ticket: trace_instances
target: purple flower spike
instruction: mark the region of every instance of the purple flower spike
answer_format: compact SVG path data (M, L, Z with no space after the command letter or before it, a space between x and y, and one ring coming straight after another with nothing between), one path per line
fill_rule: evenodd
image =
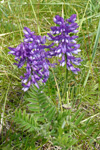
M81 58L76 58L78 57L73 56L73 54L78 54L78 52L82 51L78 48L80 47L79 43L78 45L76 39L79 37L72 34L75 33L79 32L78 31L77 29L78 27L77 23L75 23L76 18L76 14L73 14L70 18L65 21L64 20L63 18L58 15L53 19L54 21L57 25L58 26L55 26L51 27L51 30L49 34L48 32L48 40L52 41L54 41L52 42L56 44L56 46L52 48L51 47L49 52L48 50L48 57L57 56L61 57L62 55L62 60L59 60L61 66L64 66L66 64L68 70L70 70L74 73L77 74L78 70L79 72L80 70L79 68L75 68L74 65L80 65L81 60L82 62ZM72 36L70 34L71 32Z
M76 18L76 14L73 14L70 18L65 21L67 21L71 23L75 22Z
M34 32L31 32L29 28L25 27L24 28L24 32L25 36L24 41L15 48L13 48L9 47L10 51L9 54L13 54L15 56L15 60L18 62L13 64L17 65L19 69L20 68L24 65L26 65L26 73L24 73L24 76L21 76L22 82L22 86L23 86L22 90L27 91L31 85L32 84L34 84L38 89L39 87L38 82L40 82L45 83L47 80L49 76L49 66L51 66L54 64L50 64L49 60L47 58L48 54L49 53L44 50L45 48L49 48L54 45L52 44L48 46L44 45L46 41L46 36L41 37L41 36L34 35Z

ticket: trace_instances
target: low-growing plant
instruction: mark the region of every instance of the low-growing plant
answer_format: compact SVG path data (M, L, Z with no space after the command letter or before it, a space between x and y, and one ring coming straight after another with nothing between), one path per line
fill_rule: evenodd
M22 143L23 149L32 150L38 149L43 147L47 143L53 146L58 146L58 149L66 150L69 149L81 148L79 146L87 141L93 148L94 146L94 142L98 142L97 138L100 133L99 128L99 124L90 120L94 116L87 117L85 112L79 107L81 99L85 99L83 94L85 91L84 84L83 82L82 86L80 82L77 86L76 83L70 84L71 80L68 75L71 70L73 75L78 73L81 69L74 67L81 65L82 59L78 57L74 55L81 51L79 48L81 44L77 44L77 40L75 40L79 37L73 34L79 31L75 29L79 28L76 22L75 24L76 16L74 13L69 19L64 20L64 18L57 15L53 20L57 25L52 27L50 32L45 36L41 37L40 35L37 35L28 28L24 26L24 31L25 37L22 43L15 48L9 47L11 51L8 53L15 55L15 60L18 62L13 64L17 65L19 69L22 67L26 69L26 73L21 77L24 94L24 98L26 105L21 111L21 108L15 110L15 114L12 120L16 122L19 133L14 135L17 139L21 138L21 134L23 130L23 136L24 138L23 143L19 142L19 148ZM58 83L57 75L60 76L57 72L57 67L66 71L64 78L63 73L60 77L62 84ZM52 57L53 59L53 63L49 62ZM55 62L55 56L58 59ZM61 57L60 61L57 57ZM53 92L47 90L53 90ZM15 146L17 148L17 142Z

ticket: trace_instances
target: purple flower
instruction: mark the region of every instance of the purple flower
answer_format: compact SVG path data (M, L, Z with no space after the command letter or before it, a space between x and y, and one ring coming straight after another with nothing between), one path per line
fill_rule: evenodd
M26 65L26 73L24 73L24 76L21 76L23 88L24 91L27 91L31 85L31 84L35 84L35 86L39 88L38 81L40 81L44 83L46 82L49 76L49 66L51 66L54 64L50 64L49 60L47 58L48 53L43 49L48 48L49 48L54 44L52 44L48 46L44 45L46 41L46 37L44 35L43 37L35 35L33 31L32 33L29 28L25 27L24 28L24 32L25 36L24 41L15 48L8 47L11 51L8 53L11 54L15 55L15 60L18 62L13 64L17 65L19 69L20 68L24 65Z
M78 26L76 22L75 24L76 16L74 13L70 18L65 21L63 18L58 15L53 19L54 21L57 25L58 26L55 26L51 27L51 32L49 33L48 34L49 37L48 38L49 40L54 42L55 44L56 42L56 46L52 48L50 48L50 51L48 53L48 57L51 56L57 56L61 57L62 55L62 60L59 60L61 66L64 66L66 64L68 70L70 70L74 73L77 74L78 70L79 72L80 70L79 68L75 68L74 65L80 65L81 60L82 62L81 58L78 58L74 56L74 54L78 54L78 52L82 51L79 48L80 46L75 39L79 37L72 34L75 33L79 32L77 31L79 30L75 30L79 27Z

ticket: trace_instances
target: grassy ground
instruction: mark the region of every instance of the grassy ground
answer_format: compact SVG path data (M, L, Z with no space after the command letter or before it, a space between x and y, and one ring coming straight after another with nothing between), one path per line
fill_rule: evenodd
M31 30L36 32L37 34L44 35L49 31L50 31L50 27L54 25L53 21L53 17L58 14L62 17L62 13L64 13L64 17L67 18L73 14L77 14L77 22L79 25L79 30L78 34L79 38L77 42L81 44L81 50L82 50L80 55L83 60L81 67L81 71L78 75L74 75L70 72L68 77L69 85L68 96L70 103L74 104L76 110L79 106L81 108L81 112L85 113L85 118L91 117L92 124L96 123L100 126L100 80L100 38L99 40L100 34L100 24L99 20L100 16L100 4L99 0L57 0L59 1L53 0L38 0L40 1L32 0L18 0L20 1L12 0L5 0L0 2L0 85L0 101L1 123L2 127L0 129L0 139L1 149L5 150L7 149L11 150L11 148L18 147L15 149L19 149L23 150L23 141L20 136L20 131L16 128L11 118L14 114L16 108L20 108L24 109L26 103L23 99L24 92L20 89L22 89L21 83L20 76L24 72L24 68L20 69L13 65L14 61L14 57L8 54L8 47L14 47L18 45L22 41L23 37L23 27L29 27ZM80 142L76 145L71 148L76 149L90 150L95 149L100 150L100 142L98 143L100 139L100 135L99 133L96 143L94 140L93 146L89 144L87 138L84 142ZM51 98L54 102L57 97L57 90L54 88L55 84L51 77L46 84L48 90L44 91L49 95L52 95ZM62 92L64 84L65 68L58 67L55 71L58 84ZM28 149L26 150L31 150L30 146ZM48 147L51 145L47 143ZM43 149L48 149L47 147ZM100 130L98 127L97 130Z

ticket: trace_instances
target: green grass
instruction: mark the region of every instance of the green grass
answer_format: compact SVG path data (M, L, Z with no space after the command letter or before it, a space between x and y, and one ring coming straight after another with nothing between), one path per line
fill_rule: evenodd
M23 27L29 27L31 30L40 35L44 35L50 31L50 27L54 25L53 18L55 15L59 14L60 16L64 15L64 18L68 18L73 14L77 14L77 22L79 25L79 30L78 34L79 38L77 42L81 44L81 50L82 50L80 55L83 60L81 67L80 65L81 72L77 75L73 75L70 71L68 78L68 86L67 99L71 105L74 110L81 109L81 114L85 112L85 116L82 122L84 122L87 118L91 118L91 125L97 124L100 127L100 79L100 20L99 22L100 14L100 4L99 0L57 0L59 1L53 0L28 0L22 0L18 1L14 0L5 0L2 4L0 0L0 104L1 120L2 128L0 132L0 139L1 149L3 150L7 149L35 150L34 146L35 141L40 142L40 149L45 142L47 147L52 146L52 144L44 138L41 142L41 137L38 139L33 138L32 135L27 135L27 133L22 132L22 130L17 128L17 125L13 122L13 118L16 108L19 108L23 110L26 109L26 102L23 97L25 93L20 89L22 89L20 77L24 73L24 68L20 69L13 65L14 61L15 63L14 57L8 54L9 50L8 47L14 47L18 45L23 39ZM55 76L55 80L51 71L50 77L46 84L45 92L51 99L57 106L59 95L65 99L62 99L63 103L66 103L66 94L62 95L65 81L65 68L59 67L59 66L54 70ZM80 150L100 149L100 133L92 144L89 143L89 139L81 140L75 145L70 148L72 150ZM79 133L75 129L75 134L80 137ZM100 128L95 129L99 132ZM84 139L84 134L82 138ZM33 142L30 139L32 138Z

